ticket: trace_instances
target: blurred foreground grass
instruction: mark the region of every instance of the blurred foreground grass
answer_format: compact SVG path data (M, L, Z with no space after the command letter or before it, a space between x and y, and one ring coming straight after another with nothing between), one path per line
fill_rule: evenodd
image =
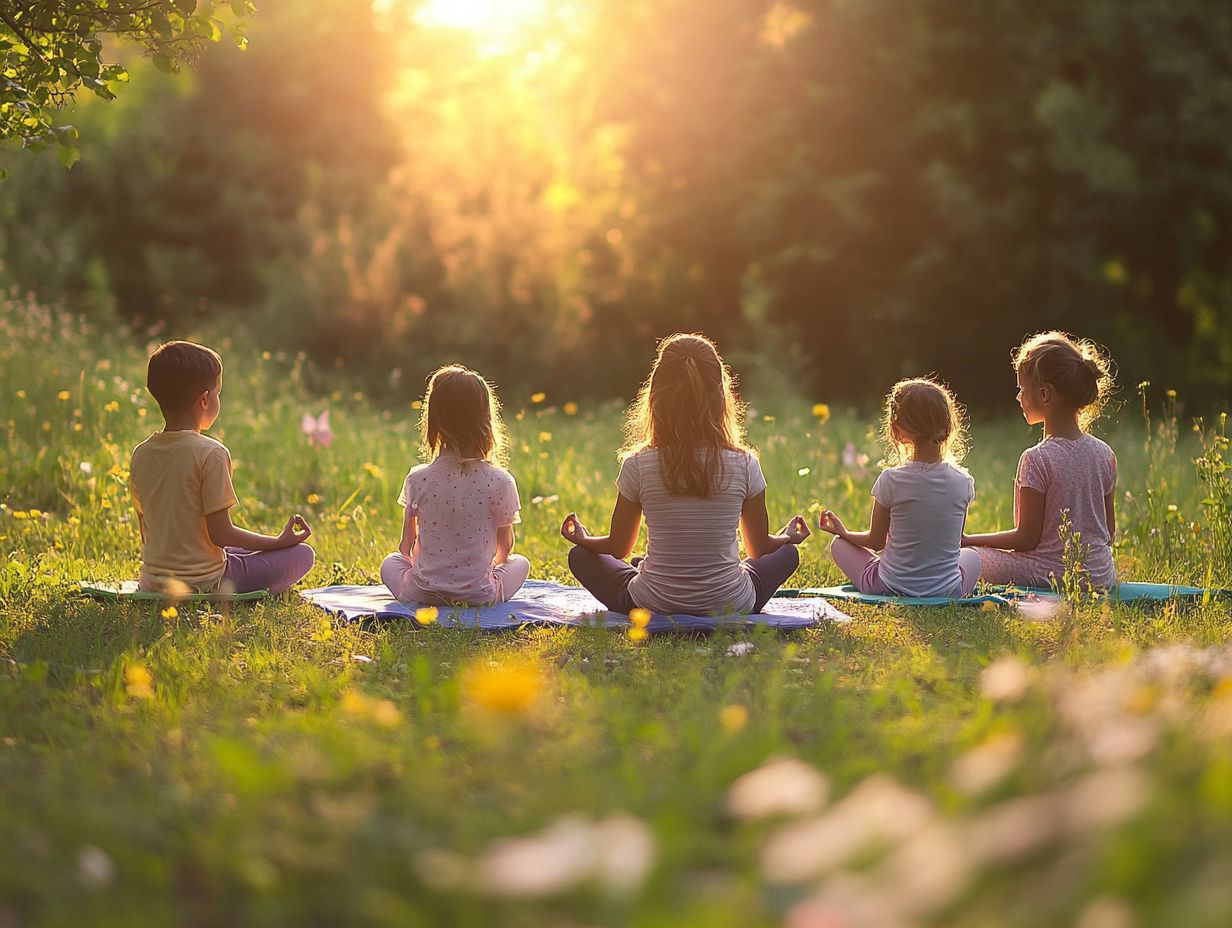
M0 306L0 379L4 432L0 471L0 835L0 925L732 925L854 926L933 925L1225 926L1232 918L1232 654L1223 602L1145 609L1084 603L1041 622L998 610L852 608L853 623L781 637L762 633L655 639L644 646L592 629L486 636L457 631L335 625L292 598L246 608L95 604L71 595L76 579L134 577L139 552L126 492L128 453L160 420L144 391L142 348L21 299ZM413 390L401 410L374 410L349 390L310 396L297 360L221 342L227 374L217 435L233 450L241 525L273 531L295 509L314 524L318 563L307 583L370 582L398 533L397 487L415 456ZM1229 583L1228 502L1221 435L1178 419L1174 396L1148 421L1131 386L1122 408L1103 428L1121 460L1119 564L1123 578ZM517 543L539 577L568 579L558 523L570 508L600 526L613 502L620 403L578 408L571 397L504 396L524 510ZM753 398L750 435L762 454L772 520L825 504L862 523L878 454L868 420L839 409L824 423L804 400ZM1014 464L1034 436L1015 416L1008 388L1005 421L976 424L970 466L979 487L970 522L977 531L1008 525ZM798 586L838 580L816 538L804 548ZM298 431L302 413L330 408L336 441L314 449Z

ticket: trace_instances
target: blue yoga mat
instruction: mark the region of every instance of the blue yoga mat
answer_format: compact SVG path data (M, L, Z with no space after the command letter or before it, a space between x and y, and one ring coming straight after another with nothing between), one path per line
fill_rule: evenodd
M530 625L573 627L587 625L626 630L631 624L626 614L609 611L585 589L538 580L527 580L515 599L499 605L480 607L438 607L437 624L447 627L476 628L488 631L504 631ZM654 615L647 629L652 633L683 630L714 630L719 628L765 626L787 630L804 628L830 622L843 624L851 619L822 598L808 597L772 599L763 613L751 615L736 614L722 616ZM383 585L367 586L334 586L300 591L300 595L309 602L345 620L383 619L415 622L416 607L397 602Z
M830 587L802 589L799 595L874 604L892 604L916 606L962 605L975 606L990 602L998 604L1009 605L1032 599L1047 600L1061 600L1054 590L1011 587L995 587L984 594L962 598L891 596L861 593L852 584ZM1203 588L1181 585L1139 582L1124 582L1116 585L1105 594L1110 601L1123 603L1162 601L1173 599L1197 600L1208 594ZM1209 590L1211 596L1227 595L1228 590Z

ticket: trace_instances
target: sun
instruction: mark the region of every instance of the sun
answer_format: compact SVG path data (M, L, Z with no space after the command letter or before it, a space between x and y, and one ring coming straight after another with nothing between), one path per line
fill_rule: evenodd
M415 19L424 27L451 28L473 31L489 38L505 38L521 30L544 13L545 0L429 0L416 10Z

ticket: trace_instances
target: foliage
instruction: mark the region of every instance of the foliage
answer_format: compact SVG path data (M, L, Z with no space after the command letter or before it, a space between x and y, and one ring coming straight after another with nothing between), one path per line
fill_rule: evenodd
M199 53L202 41L218 42L226 32L241 49L246 46L243 20L255 10L252 0L20 0L2 0L0 10L0 141L16 141L29 148L40 148L54 142L59 144L59 161L69 168L78 160L78 132L73 125L55 125L57 112L74 100L80 91L90 91L103 100L114 100L118 86L128 81L129 75L123 64L109 60L103 41L116 37L141 46L159 71L173 72Z

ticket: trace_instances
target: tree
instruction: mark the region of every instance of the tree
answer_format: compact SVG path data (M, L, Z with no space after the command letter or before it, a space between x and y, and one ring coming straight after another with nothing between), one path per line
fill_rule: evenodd
M108 60L103 41L108 37L124 38L144 48L158 69L174 73L208 41L216 42L228 33L239 48L246 48L245 19L255 11L253 0L0 0L0 141L19 142L23 147L36 149L58 143L60 161L68 168L78 159L76 127L55 124L55 113L85 89L105 100L114 99L117 86L128 81L128 73L121 63Z

